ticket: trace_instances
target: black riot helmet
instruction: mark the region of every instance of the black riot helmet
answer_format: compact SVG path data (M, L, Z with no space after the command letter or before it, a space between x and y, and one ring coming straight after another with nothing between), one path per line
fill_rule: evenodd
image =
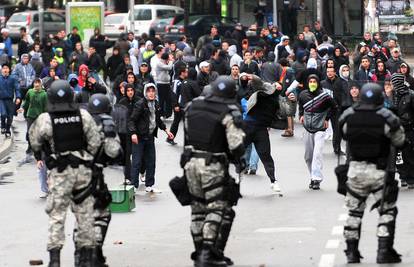
M111 112L112 108L109 98L104 94L100 93L98 93L92 95L89 100L87 109L89 113L94 114L100 114L105 113L109 114Z
M360 100L360 107L370 109L376 109L382 107L384 103L384 96L382 87L380 85L373 83L368 83L364 85L363 84L360 95L361 95Z
M71 87L68 81L64 80L57 80L52 83L50 87L47 91L48 101L48 112L58 112L73 111L79 108L74 102L74 92Z
M211 87L211 96L207 98L211 100L217 100L224 103L233 102L236 100L236 83L231 77L222 75L212 82Z

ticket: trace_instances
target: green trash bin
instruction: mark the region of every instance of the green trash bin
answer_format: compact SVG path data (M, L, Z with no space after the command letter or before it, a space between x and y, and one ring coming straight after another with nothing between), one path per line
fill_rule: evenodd
M112 196L112 201L110 205L110 211L116 213L129 212L135 208L135 198L134 187L132 186L125 186L121 185L121 186L114 187L109 190Z

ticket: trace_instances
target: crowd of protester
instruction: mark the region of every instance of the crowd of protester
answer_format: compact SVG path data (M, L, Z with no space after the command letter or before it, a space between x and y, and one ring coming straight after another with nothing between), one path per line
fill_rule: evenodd
M313 25L304 25L303 31L294 36L284 35L277 26L270 23L265 28L250 27L246 32L241 24L237 24L233 30L221 33L214 24L207 34L192 42L185 35L175 41L145 34L136 37L132 32L122 34L114 44L96 28L88 43L88 49L84 49L83 42L75 26L69 34L62 31L42 39L33 39L22 27L16 55L13 50L8 28L1 29L0 48L0 61L2 68L0 79L0 98L1 132L9 138L13 118L19 111L23 112L29 127L39 114L47 110L46 92L54 80L66 79L74 90L77 104L85 105L93 93L111 93L114 97L114 116L125 153L124 175L127 182L138 187L140 180L144 182L149 192L159 192L154 188L155 166L155 151L154 138L157 134L157 127L167 133L166 143L176 145L175 139L186 104L201 94L206 87L220 75L230 75L238 84L238 97L244 110L245 123L249 125L249 113L246 102L252 94L252 84L257 78L266 83L276 84L278 101L289 106L288 123L282 137L294 137L294 118L299 108L299 120L312 135L305 138L305 156L311 178L311 187L317 189L322 178L322 144L326 138L325 134L315 134L313 127L305 122L309 112L324 113L331 122L333 151L337 154L342 154L340 132L338 128L338 119L342 112L358 100L359 89L367 82L377 82L383 86L387 97L391 98L393 93L390 76L397 72L404 74L411 89L414 89L414 79L409 66L402 57L397 38L391 34L384 41L379 33L365 33L355 49L350 47L342 40L336 40L325 31L317 20ZM315 98L314 94L303 94L308 90L321 90L321 100L325 94L331 97L327 102L322 101L320 109L309 111L306 104L309 100ZM251 144L248 150L249 167L246 173L256 174L259 159L255 145ZM41 162L37 164L41 171L42 191L46 195L47 189L44 166ZM259 153L260 159L271 152L266 143ZM163 121L172 119L171 126L168 130ZM393 104L390 99L387 104L390 108ZM327 125L318 130L325 132ZM13 58L19 59L15 65Z

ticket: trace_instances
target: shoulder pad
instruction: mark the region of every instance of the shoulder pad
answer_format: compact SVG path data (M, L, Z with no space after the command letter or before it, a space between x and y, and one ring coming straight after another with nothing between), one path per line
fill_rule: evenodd
M339 123L344 123L349 116L354 114L355 112L354 108L353 107L349 107L349 108L345 110L342 114L339 119Z
M398 117L393 113L389 110L385 108L381 108L375 113L381 116L385 119L387 124L390 126L390 130L391 132L396 130L399 129L400 125L400 121Z
M232 116L234 123L237 127L241 127L242 126L243 118L240 108L236 105L232 104L231 105L227 105L230 111L231 116Z
M100 116L102 123L102 129L104 133L105 137L116 137L116 127L112 117L106 114L101 114Z

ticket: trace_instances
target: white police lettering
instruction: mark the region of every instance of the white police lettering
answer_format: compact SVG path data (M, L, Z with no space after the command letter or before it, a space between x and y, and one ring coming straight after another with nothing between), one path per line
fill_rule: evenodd
M54 120L54 124L64 124L75 123L80 122L80 116L69 116L71 117L55 118Z

